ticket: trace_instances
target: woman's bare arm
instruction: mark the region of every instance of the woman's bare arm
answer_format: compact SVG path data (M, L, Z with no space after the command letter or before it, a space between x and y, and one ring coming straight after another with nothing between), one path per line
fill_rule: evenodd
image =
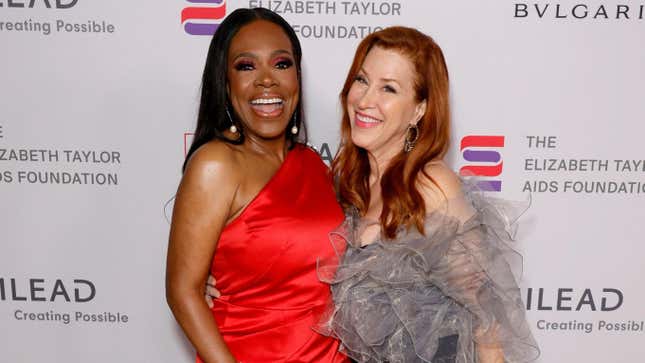
M209 274L212 258L221 232L230 214L240 179L235 167L233 152L228 146L212 142L205 145L194 154L188 164L177 193L173 213L167 257L166 284L166 293L167 301L176 319L204 362L211 363L236 362L223 340L211 312L204 299L204 285Z

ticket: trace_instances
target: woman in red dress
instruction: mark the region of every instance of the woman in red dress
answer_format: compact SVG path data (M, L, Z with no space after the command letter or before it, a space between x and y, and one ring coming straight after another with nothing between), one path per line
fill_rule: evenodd
M343 213L336 201L328 171L316 153L298 142L302 121L300 64L301 48L293 29L279 16L265 9L239 9L230 14L219 27L211 42L203 76L202 95L194 141L187 156L183 176L176 197L169 242L166 281L167 299L173 313L198 353L197 362L346 362L347 358L338 352L338 341L318 334L311 329L319 319L329 299L329 287L317 279L315 259L337 253L329 244L328 233L343 220ZM209 272L215 276L222 295L209 310L203 297L204 283Z

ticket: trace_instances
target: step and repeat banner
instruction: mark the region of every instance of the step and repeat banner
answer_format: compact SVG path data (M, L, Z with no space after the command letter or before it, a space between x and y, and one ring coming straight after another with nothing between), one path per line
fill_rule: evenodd
M170 205L179 179L186 145L191 141L198 105L200 78L211 33L226 14L239 7L267 7L283 15L294 27L303 44L306 111L310 141L329 162L338 148L338 94L358 41L367 34L390 25L413 26L434 37L445 52L451 76L454 133L448 160L456 171L476 173L489 181L490 195L532 202L522 221L517 248L525 256L522 289L530 324L543 352L538 362L641 362L645 353L645 291L642 287L645 246L645 153L641 145L645 131L645 1L545 1L467 0L461 1L401 0L345 1L245 0L101 1L79 0L0 0L0 362L191 362L195 354L171 316L164 299L164 275Z

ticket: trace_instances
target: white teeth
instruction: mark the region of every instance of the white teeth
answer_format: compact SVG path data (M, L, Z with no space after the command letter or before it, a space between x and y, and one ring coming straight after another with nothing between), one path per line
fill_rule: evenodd
M276 104L280 104L283 103L283 100L279 98L272 98L268 99L255 99L251 101L251 104L256 105Z
M380 120L366 116L362 115L356 114L356 118L360 121L366 123L376 123L380 122Z

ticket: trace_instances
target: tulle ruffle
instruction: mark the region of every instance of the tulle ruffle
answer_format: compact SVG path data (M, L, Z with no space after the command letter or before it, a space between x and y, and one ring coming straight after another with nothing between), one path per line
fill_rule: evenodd
M470 363L477 362L477 347L502 347L506 363L529 362L537 358L539 351L527 323L516 276L521 276L522 257L507 244L514 239L517 218L526 210L526 203L521 205L491 198L464 184L464 196L446 202L442 207L428 215L425 224L425 236L417 231L399 230L394 240L380 239L362 248L357 237L366 223L360 219L356 211L349 211L343 224L329 235L336 252L335 258L318 261L319 278L331 286L334 300L316 329L323 334L337 337L342 343L342 348L347 355L358 362L395 362Z

